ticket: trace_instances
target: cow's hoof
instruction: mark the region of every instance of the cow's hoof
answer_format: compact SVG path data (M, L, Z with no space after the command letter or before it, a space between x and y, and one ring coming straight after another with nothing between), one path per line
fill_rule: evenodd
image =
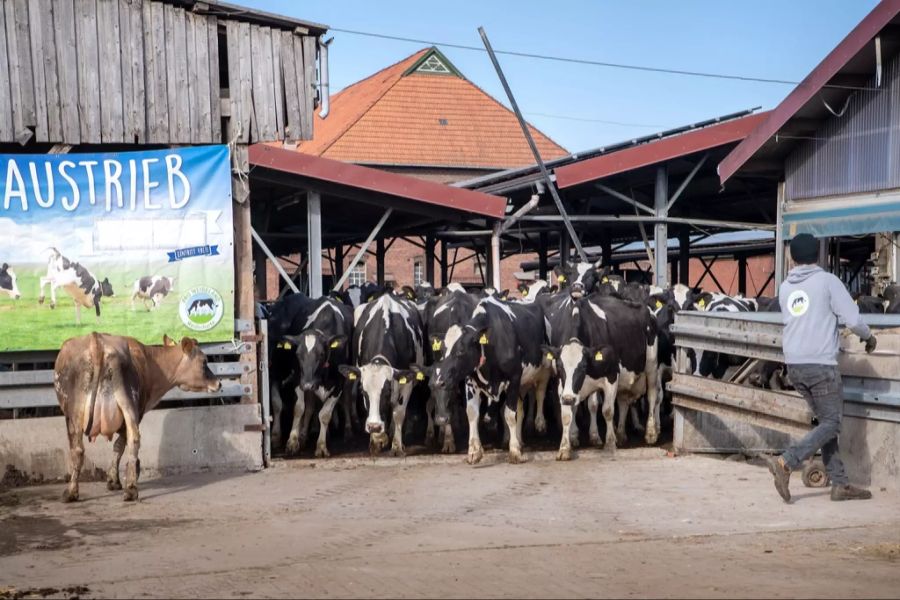
M521 451L517 450L509 450L508 462L511 464L520 464L525 462Z
M546 419L542 416L540 416L535 419L534 426L537 433L541 434L545 434L547 430L547 426Z
M571 461L572 455L571 448L560 448L557 455L557 461Z
M125 489L123 496L123 500L126 502L130 502L138 500L138 489L133 486Z
M107 483L107 489L110 491L117 491L122 490L122 485L120 481L108 480Z
M645 437L645 441L647 445L655 445L658 440L658 433L654 430L648 430Z
M76 502L79 498L79 493L76 491L72 491L66 488L62 495L62 502L67 503Z
M43 305L45 300L46 299L42 296L38 298L38 301L39 305Z
M617 432L616 435L616 441L617 445L622 446L626 444L628 440L627 436L624 432L622 433Z
M50 308L53 309L55 309L56 304L51 302L50 304Z
M467 456L466 462L470 465L474 465L479 463L483 458L483 448L478 448L476 449L470 449Z
M590 442L591 446L598 447L602 446L602 442L598 434L590 437Z
M608 439L604 445L602 451L607 454L611 455L615 455L617 450L617 445L614 439Z
M573 448L577 448L580 447L580 440L578 435L575 435L570 438L570 443Z
M433 432L429 431L430 432L426 434L424 442L425 446L430 448L436 446L436 437Z
M447 454L452 454L456 453L456 448L455 443L451 436L448 436L449 439L445 439L442 449L442 453Z
M301 441L297 437L291 436L288 441L285 450L288 455L296 455L300 452L302 445Z
M392 447L391 452L392 456L402 458L406 456L405 450L401 447L396 446Z
M316 449L315 456L317 458L327 458L331 456L325 444L319 444Z

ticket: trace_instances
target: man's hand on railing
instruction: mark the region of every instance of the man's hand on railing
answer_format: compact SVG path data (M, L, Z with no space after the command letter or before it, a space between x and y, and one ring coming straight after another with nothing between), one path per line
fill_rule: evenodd
M865 342L865 352L871 354L876 348L877 344L877 340L875 334L871 334L869 338Z

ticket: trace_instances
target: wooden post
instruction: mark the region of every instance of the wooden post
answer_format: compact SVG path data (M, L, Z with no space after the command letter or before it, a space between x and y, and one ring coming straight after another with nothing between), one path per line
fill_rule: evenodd
M308 265L308 295L312 298L320 298L322 294L322 244L321 221L321 198L319 193L311 191L307 193L307 215L308 235L307 239Z
M425 280L433 287L435 284L435 247L436 241L434 235L428 235L425 239Z
M255 291L255 298L260 301L267 301L267 258L264 252L258 245L253 244L253 256Z
M666 271L668 263L668 227L666 222L658 222L654 229L654 251L655 265L653 265L654 277L654 282L657 286L665 288L668 284L668 275ZM655 213L658 218L665 218L668 214L668 174L666 165L657 168L654 199Z
M236 144L233 153L233 174L232 179L235 275L235 318L249 322L249 329L241 333L242 340L255 340L256 335L253 275L253 258L249 180L248 146L244 144ZM241 376L241 384L252 386L252 395L242 397L242 402L251 404L259 402L257 359L255 351L241 354L241 362L248 363L250 368Z

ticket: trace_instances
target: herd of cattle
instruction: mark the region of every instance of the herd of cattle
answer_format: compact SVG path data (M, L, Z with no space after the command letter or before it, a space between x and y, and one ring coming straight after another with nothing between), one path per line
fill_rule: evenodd
M54 247L47 248L48 255L46 275L42 276L39 281L40 289L38 299L39 304L44 304L46 297L45 290L49 287L50 297L50 308L55 308L57 304L57 290L61 289L73 299L76 311L76 324L81 325L81 308L94 309L98 323L100 318L102 297L110 298L116 296L108 277L101 280L82 264L71 260ZM136 279L132 285L131 310L136 310L136 301L140 300L148 311L155 310L169 294L173 290L175 279L167 276L149 275ZM16 301L22 297L16 273L8 263L4 262L0 267L0 293Z
M453 283L438 292L429 286L383 291L371 284L344 292L341 296L311 299L301 294L290 295L268 307L273 444L294 455L306 444L314 414L319 422L316 457L329 456L327 436L335 409L339 410L345 437L362 428L368 434L370 451L376 454L389 444L394 455L404 455L404 425L413 410L425 425L425 444L438 443L444 453L456 452L455 437L464 413L468 426L467 462L475 464L484 456L479 424L502 425L511 463L522 460L523 424L527 421L536 434L548 433L548 416L560 434L558 460L568 460L579 442L578 409L585 405L590 443L612 450L627 440L628 417L649 445L657 442L665 414L663 381L670 377L675 348L671 327L676 312L683 310L742 312L780 309L775 299L732 297L679 286L666 289L630 282L586 262L554 269L555 286L541 280L519 290L522 299L514 300L492 289L472 293ZM721 377L733 359L724 355L688 352L696 374ZM761 365L753 380L764 386L783 380L777 365ZM296 400L291 420L284 418L293 396ZM599 415L603 417L606 435L601 439ZM290 427L286 440L281 432Z

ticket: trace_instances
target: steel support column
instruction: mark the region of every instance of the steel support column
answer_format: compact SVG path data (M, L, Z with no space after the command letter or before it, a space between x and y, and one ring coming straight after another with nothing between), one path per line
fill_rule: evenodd
M425 280L433 287L435 284L435 247L436 241L434 235L428 235L425 239Z
M571 252L571 239L567 236L566 230L562 230L559 237L560 241L559 245L560 261L562 265L568 264Z
M321 198L319 193L311 191L307 193L308 252L309 261L308 276L308 289L310 298L318 298L322 296L322 243L321 220Z
M379 237L376 241L376 281L379 286L385 286L385 257L386 253L385 246L385 241L383 237Z
M738 293L742 295L747 295L747 256L738 256Z
M777 192L777 212L775 236L775 285L777 291L783 280L785 268L785 242L783 234L783 213L785 198L785 182L781 181L778 185Z
M543 231L539 233L539 246L538 250L539 278L547 281L548 269L548 254L549 250L548 241L548 233Z
M442 288L447 286L449 282L448 246L445 240L440 242L441 247L440 251L441 283Z
M339 281L342 277L344 273L344 246L340 244L335 247L334 262L334 268L332 280L335 282Z
M690 232L687 228L683 228L679 233L679 282L685 285L690 285Z
M494 226L494 232L491 236L490 251L490 256L488 262L488 281L496 290L500 291L501 269L501 235L502 221L497 221Z
M654 256L655 260L654 271L654 282L657 286L666 287L668 282L667 266L668 260L668 250L667 246L668 232L668 225L664 222L659 222L655 224ZM668 175L666 166L657 167L654 202L656 218L666 219L668 215Z
M601 230L600 239L602 262L603 267L613 269L612 254L612 238L609 229L605 228Z

